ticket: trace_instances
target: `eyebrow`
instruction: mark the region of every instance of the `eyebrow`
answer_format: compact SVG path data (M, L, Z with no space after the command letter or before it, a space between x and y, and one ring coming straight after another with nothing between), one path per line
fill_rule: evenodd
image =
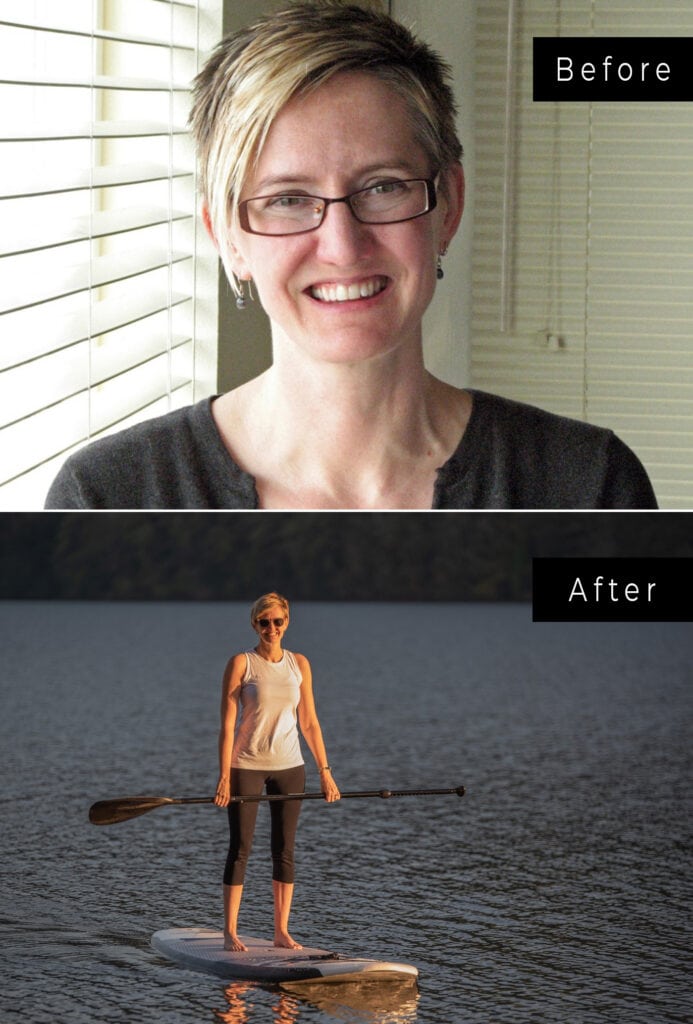
M264 190L280 187L306 187L310 188L317 187L315 178L303 175L280 174L265 177L252 188L256 195L262 195ZM419 177L418 172L408 163L398 161L390 162L381 161L376 164L369 165L358 170L354 177L361 178L376 172L384 174L393 173L403 173L412 177Z

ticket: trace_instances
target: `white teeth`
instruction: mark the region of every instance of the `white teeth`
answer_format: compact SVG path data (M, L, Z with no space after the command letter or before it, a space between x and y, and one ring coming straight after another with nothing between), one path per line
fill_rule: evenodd
M340 302L371 297L384 289L386 283L384 278L372 278L359 283L316 286L310 288L310 294L315 298L324 302Z

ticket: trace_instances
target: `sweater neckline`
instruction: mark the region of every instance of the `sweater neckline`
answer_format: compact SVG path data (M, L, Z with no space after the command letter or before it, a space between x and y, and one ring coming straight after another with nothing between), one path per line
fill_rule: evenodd
M253 503L249 506L259 510L260 504L255 477L238 465L224 443L212 413L212 403L222 395L215 394L199 401L193 408L200 415L195 418L197 427L204 433L206 443L211 440L214 446L215 456L221 463L220 471L228 473L230 468L236 484L241 486L245 496ZM432 509L439 508L441 500L444 496L448 476L453 472L459 477L470 443L470 436L476 432L482 393L475 389L465 388L472 401L470 414L458 444L446 461L436 471L436 478L434 486Z

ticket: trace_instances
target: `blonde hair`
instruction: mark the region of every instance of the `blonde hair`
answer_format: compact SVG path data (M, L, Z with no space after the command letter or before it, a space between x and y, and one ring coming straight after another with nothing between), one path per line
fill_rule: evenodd
M281 607L287 619L289 618L289 604L286 598L275 592L271 592L258 598L252 606L250 616L253 627L257 621L262 615L262 613L271 607L277 605Z
M240 193L257 160L275 118L293 97L307 93L340 72L357 71L373 74L396 90L407 102L415 137L427 153L435 174L461 159L462 149L455 128L456 107L450 83L451 67L426 44L416 39L408 29L387 15L336 0L315 0L295 3L276 13L263 17L250 26L222 40L194 82L190 123L198 153L201 190L209 211L212 228L220 246L230 222L236 218Z

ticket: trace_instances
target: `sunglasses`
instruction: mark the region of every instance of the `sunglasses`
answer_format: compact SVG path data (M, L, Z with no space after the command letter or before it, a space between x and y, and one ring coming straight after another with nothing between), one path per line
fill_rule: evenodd
M273 619L265 618L259 618L257 621L261 628L268 628L271 624L278 628L284 625L286 619L282 618L277 618Z

